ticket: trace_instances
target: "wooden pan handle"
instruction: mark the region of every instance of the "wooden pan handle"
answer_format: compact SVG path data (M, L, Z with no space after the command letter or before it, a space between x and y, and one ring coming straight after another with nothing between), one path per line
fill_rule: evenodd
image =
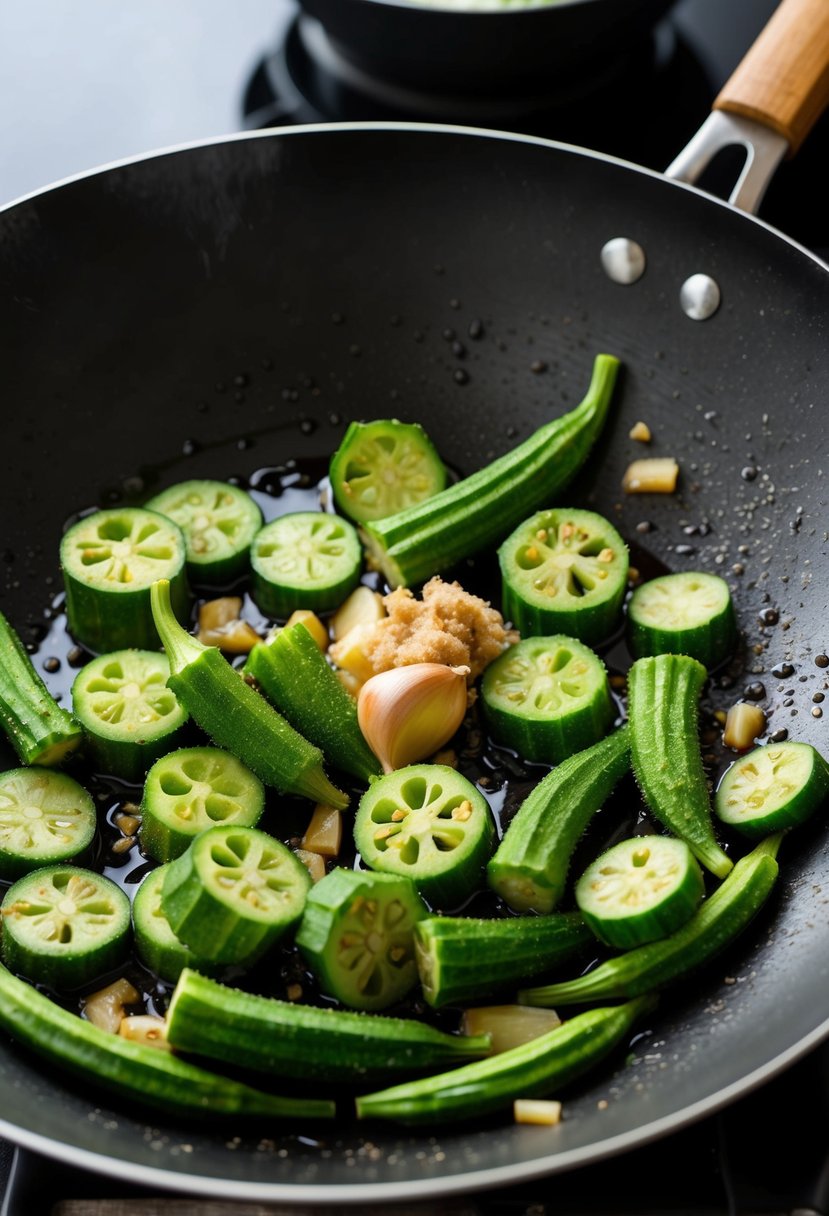
M790 144L789 155L795 152L829 103L829 0L782 0L759 37L716 98L712 108L744 116L759 122L782 135Z

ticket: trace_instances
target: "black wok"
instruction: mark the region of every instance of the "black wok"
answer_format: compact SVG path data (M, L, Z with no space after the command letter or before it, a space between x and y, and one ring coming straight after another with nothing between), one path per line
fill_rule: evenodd
M810 713L826 673L814 660L829 646L825 474L829 452L825 407L829 379L829 274L826 267L765 225L691 188L612 160L538 140L445 128L306 128L229 140L128 163L34 196L0 214L0 359L3 370L3 474L0 480L4 559L0 606L23 631L42 628L44 610L57 591L57 541L68 513L95 503L134 502L182 476L224 476L331 452L347 418L393 414L422 421L458 470L472 469L581 397L596 350L616 352L627 369L607 432L571 496L609 515L658 562L723 570L733 584L744 640L745 670L766 683L773 728L828 749L826 721ZM620 1058L566 1096L566 1120L553 1132L501 1123L412 1135L371 1127L367 1143L349 1126L318 1143L272 1128L196 1127L144 1115L61 1076L3 1037L0 1052L3 1135L75 1164L146 1182L236 1198L363 1203L472 1188L553 1172L640 1144L715 1109L776 1073L829 1033L829 837L821 821L784 842L780 891L737 947L665 1001L627 1067ZM635 453L627 431L641 417L652 427L656 450L682 462L681 492L663 500L623 497L621 473ZM648 254L647 272L633 287L611 283L599 263L602 245L619 235L636 237ZM689 319L677 304L680 284L696 271L715 276L723 295L718 312L704 324ZM463 337L469 353L461 365L443 335L449 328ZM782 682L768 673L785 659L795 671ZM484 326L480 340L464 338L474 319ZM715 694L724 705L740 686Z

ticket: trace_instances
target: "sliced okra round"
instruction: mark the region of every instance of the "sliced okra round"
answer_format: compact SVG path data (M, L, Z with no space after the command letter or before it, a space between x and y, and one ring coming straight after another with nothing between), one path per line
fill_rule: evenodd
M299 512L278 517L259 531L254 539L251 550L254 598L262 611L274 618L287 618L295 609L306 608L320 613L336 608L359 582L362 563L362 551L356 530L346 519L322 512Z
M81 987L123 961L128 949L130 926L130 906L128 898L115 883L103 876L81 868L60 865L40 869L21 878L8 889L0 908L3 926L2 943L3 962L10 970L32 981L58 989Z
M213 963L250 965L276 943L300 918L311 881L307 869L281 842L254 828L220 824L201 833L182 855L168 865L162 892L162 909L174 933L199 956Z
M419 764L399 769L373 782L361 800L355 819L354 840L365 864L373 870L408 876L432 907L454 908L464 901L479 883L491 850L494 828L487 801L474 785L455 770L443 765Z
M527 638L510 647L486 669L481 686L481 692L485 718L495 742L514 749L526 760L554 764L591 745L604 736L612 723L614 714L606 669L598 656L575 638L560 635Z
M148 856L159 862L168 862L181 855L198 834L217 824L231 824L254 827L262 815L265 799L263 783L240 761L222 749L205 746L180 749L159 758L147 774L141 804L140 846Z
M703 873L686 843L678 839L662 836L639 836L616 844L591 863L576 884L575 897L584 920L600 940L614 948L627 949L665 937L679 929L692 915L701 901L704 892Z
M186 541L186 560L191 575L196 581L219 584L230 582L248 569L251 541L262 525L262 512L251 496L239 487L217 480L189 480L169 487L148 501L146 507L164 515L180 526Z
M410 878L376 872L358 872L339 868L333 870L311 888L295 941L324 990L349 1008L373 1011L384 1009L400 1000L418 981L414 944L414 926L429 913Z
M429 437L419 424L408 424L393 419L351 423L331 461L330 479L335 501L342 512L357 522L383 518L423 501L443 489L446 483L446 469Z
M172 605L177 618L185 619L189 602L185 571L186 546L184 536L178 526L161 514L144 509L124 507L98 511L79 520L62 536L60 558L66 594L67 623L74 638L94 652L110 652L129 647L151 649L159 645L150 602L150 587L160 577L169 580Z
M690 655L710 670L720 664L733 650L737 634L735 613L727 583L719 576L701 572L681 572L660 577L641 584L634 592L628 606L627 632L630 649L636 658L668 653Z
M11 770L0 775L0 877L7 879L16 878L35 869L67 861L79 855L90 845L96 831L96 812L92 796L71 777L47 768L33 766Z
M613 631L619 617L627 583L628 567L628 550L617 530L603 517L591 511L557 508L539 512L521 524L504 542L499 550L503 612L523 636L562 633L590 644L600 641Z
M162 890L167 871L167 865L161 865L152 870L143 880L137 890L132 905L133 929L137 954L143 963L163 981L174 983L186 966L210 974L216 969L208 961L201 958L175 935L161 907Z
M714 809L721 821L751 837L759 837L796 826L810 817L829 796L829 767L821 755L809 744L792 741L759 746L739 759L727 770L716 792Z
M170 674L169 661L163 652L127 649L100 656L81 669L73 682L72 691L73 710L85 733L87 747L97 768L128 781L140 781L154 759L175 744L188 717L187 713L167 684Z

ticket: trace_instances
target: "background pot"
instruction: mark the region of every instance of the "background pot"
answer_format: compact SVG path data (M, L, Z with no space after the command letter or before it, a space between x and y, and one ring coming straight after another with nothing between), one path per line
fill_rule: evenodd
M348 65L368 75L435 93L477 94L490 99L501 90L526 94L552 92L584 71L594 72L604 61L613 60L638 43L669 8L674 0L570 0L501 11L458 11L448 3L443 7L423 6L403 0L299 0L303 11L321 23L334 49Z

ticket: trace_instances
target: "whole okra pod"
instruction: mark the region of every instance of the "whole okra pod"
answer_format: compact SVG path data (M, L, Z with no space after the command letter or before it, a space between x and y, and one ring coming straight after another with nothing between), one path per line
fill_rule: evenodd
M520 991L518 998L521 1003L546 1007L599 1000L634 997L660 988L703 964L730 944L749 923L768 898L778 874L777 854L782 832L767 838L750 853L739 860L721 885L682 928L668 937L636 948L609 960L576 980Z
M598 354L595 360L590 384L581 405L545 425L511 451L466 478L416 504L384 518L365 523L364 536L371 557L392 586L410 586L499 541L542 504L548 504L572 479L584 462L601 431L608 412L620 361L612 355Z
M544 1097L587 1071L612 1051L627 1036L636 1020L655 1006L654 998L642 997L623 1005L587 1011L523 1045L437 1076L428 1077L358 1097L356 1103L358 1118L384 1118L408 1124L424 1122L436 1123L486 1114L506 1107L517 1098Z
M733 863L716 842L712 826L710 799L700 751L697 720L699 695L707 676L706 669L696 660L686 655L661 654L637 660L628 671L628 704L632 769L647 803L654 815L673 833L685 841L702 865L718 877L725 878Z
M173 614L168 580L159 580L152 585L151 600L155 624L170 662L171 674L168 684L194 720L218 746L230 752L245 764L267 785L341 809L348 805L348 798L329 781L322 768L322 752L301 735L264 700L224 658L217 647L206 647L183 629Z
M58 705L44 684L18 636L5 616L0 612L0 723L22 764L52 766L60 764L81 743L83 736L80 725L69 713Z

